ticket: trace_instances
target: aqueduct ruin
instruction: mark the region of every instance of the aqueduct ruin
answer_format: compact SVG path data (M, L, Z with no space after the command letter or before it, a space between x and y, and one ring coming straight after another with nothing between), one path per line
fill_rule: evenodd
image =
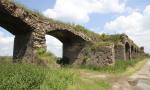
M63 62L71 64L75 63L80 64L84 63L91 64L95 64L98 66L109 65L115 62L115 58L117 60L126 60L131 59L143 54L144 52L144 48L140 48L131 40L125 35L124 34L120 35L120 39L119 39L118 43L111 42L113 43L105 45L101 45L103 44L97 45L97 41L98 43L104 42L98 37L101 36L95 33L84 30L77 30L80 28L75 28L78 26L74 25L70 25L52 20L44 17L38 14L24 8L8 0L0 0L0 26L4 28L9 32L15 36L14 44L13 61L14 62L18 62L35 63L36 61L35 56L36 58L36 50L40 48L47 50L46 49L46 42L45 35L51 35L55 37L60 40L63 44ZM97 48L96 49L90 48L93 47L93 46ZM88 33L92 33L93 37ZM89 47L90 46L91 47L87 49L85 48Z

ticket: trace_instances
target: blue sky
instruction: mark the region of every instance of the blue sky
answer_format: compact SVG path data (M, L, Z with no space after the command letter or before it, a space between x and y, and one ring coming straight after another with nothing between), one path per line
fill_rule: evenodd
M150 49L149 45L150 39L149 40L150 30L149 24L150 22L150 16L149 18L150 12L150 0L81 0L31 0L16 0L16 2L20 3L29 8L30 9L38 11L42 13L47 17L66 22L74 23L82 25L90 30L101 34L102 33L109 33L107 34L114 33L126 33L132 39L140 46L145 46L145 51L150 53ZM5 54L11 55L12 55L13 40L13 36L9 33L4 30L4 29L0 28L0 43L1 43L0 47L5 48L4 50ZM50 40L47 40L48 48L48 49L56 54L56 55L61 56L62 52L60 53L62 45L59 41L52 37L47 37L47 39L51 39L54 43L52 44L48 42ZM3 42L8 39L10 40L7 42ZM10 50L11 48L11 53L6 50ZM55 45L55 49L53 48ZM0 55L4 55L4 54L0 54Z

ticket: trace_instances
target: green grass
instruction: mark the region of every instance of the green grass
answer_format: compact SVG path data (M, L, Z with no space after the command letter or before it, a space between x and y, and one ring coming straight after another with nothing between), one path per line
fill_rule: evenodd
M3 58L0 61L0 90L91 90L92 88L95 90L108 90L109 81L90 79L86 78L86 81L85 78L80 78L80 72L77 70L76 70L69 68L64 68L46 67L38 66L34 65L22 64L13 64L9 61L12 59L2 60Z
M76 77L74 72L73 72L69 70L64 69L60 69L52 70L54 69L49 69L47 73L46 77L44 81L40 86L41 87L40 90L66 90L67 89L69 85L73 85L74 82Z
M53 67L46 67L34 65L22 64L12 64L11 62L11 58L7 57L8 58L2 57L4 58L0 58L0 90L110 90L112 82L112 80L106 79L105 80L97 78L92 78L86 77L88 76L83 77L82 70L84 69L88 70L89 73L95 73L92 71L98 71L99 75L101 73L118 74L123 73L127 71L132 71L127 69L130 67L135 67L136 64L142 60L144 58L135 59L137 60L121 61L117 61L115 65L101 68L90 66L78 68L64 67L59 67L59 68L54 65ZM42 53L44 52L43 50L39 50L39 56L44 59L50 59L51 65L55 63L52 62L53 59L55 62L56 59L52 54L48 53Z
M66 90L69 85L73 84L74 79L75 77L72 71L70 71L66 69L56 69L43 67L34 65L22 64L13 64L5 62L1 60L0 63L0 90Z
M4 63L0 62L0 90L38 90L40 88L40 84L42 83L45 78L45 74L43 69L36 66L29 65L17 64L13 65L13 64Z
M83 67L83 65L79 67L83 69L87 69L97 71L102 73L117 74L122 73L126 71L128 71L126 70L130 67L133 67L139 62L145 58L143 58L142 57L137 59L131 60L126 60L128 61L121 60L117 60L115 63L115 65L109 66L100 67L88 66L84 65Z
M111 87L110 82L109 80L101 80L97 79L99 80L94 79L90 79L86 78L87 79L82 79L78 80L75 84L67 89L68 90L110 90Z

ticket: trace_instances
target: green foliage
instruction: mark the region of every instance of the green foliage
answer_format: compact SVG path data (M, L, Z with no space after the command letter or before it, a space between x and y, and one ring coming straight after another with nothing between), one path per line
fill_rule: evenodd
M57 56L55 56L50 52L46 52L46 50L42 48L40 48L36 50L36 60L38 65L40 65L50 67L56 68L60 66L57 64L57 62L58 58L55 57Z
M110 39L110 35L107 35L103 33L102 35L101 33L101 39L104 41L108 41Z
M36 50L36 54L41 56L42 55L46 54L46 49L42 48L40 48Z
M122 40L121 35L122 34L113 34L115 35L110 35L110 36L109 40L115 43L117 43Z

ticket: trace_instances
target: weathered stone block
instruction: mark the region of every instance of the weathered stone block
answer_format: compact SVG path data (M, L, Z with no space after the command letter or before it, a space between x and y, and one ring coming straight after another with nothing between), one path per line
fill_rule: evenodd
M114 48L115 50L115 59L118 60L125 60L125 48L124 44L123 44L119 43L121 44L116 44Z
M93 45L89 45L86 47L81 51L79 56L78 57L78 58L74 64L78 64L83 65L81 64L87 65L99 67L111 65L115 63L114 52L114 45L98 46L97 45L94 49Z
M27 34L20 35L16 35L14 41L14 48L13 57L13 61L14 63L19 62L33 63L34 58L34 54L33 50L34 52L33 45L33 37L32 33L25 33Z

